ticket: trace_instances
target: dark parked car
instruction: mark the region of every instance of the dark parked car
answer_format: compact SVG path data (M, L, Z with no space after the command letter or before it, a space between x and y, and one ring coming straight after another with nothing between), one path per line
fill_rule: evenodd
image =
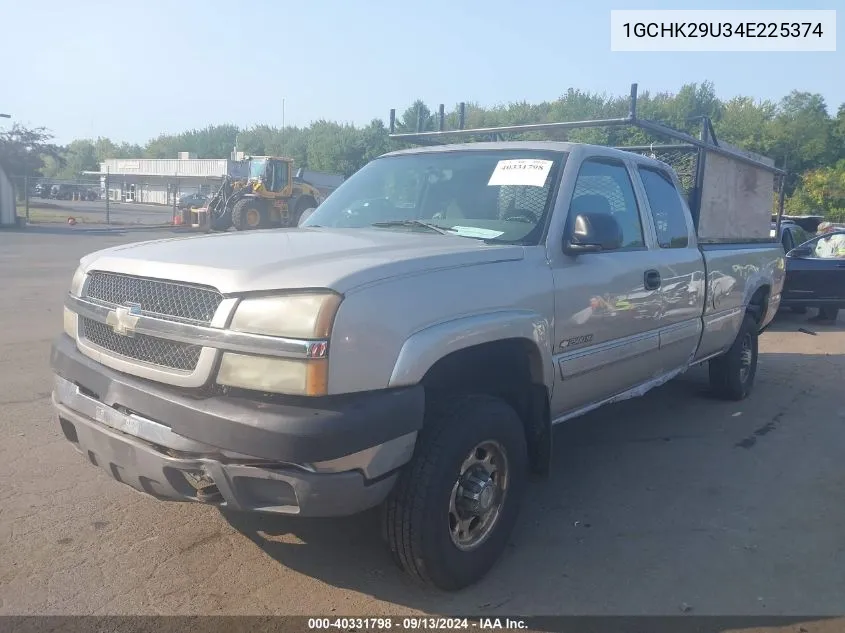
M797 246L802 244L811 238L813 234L809 232L793 221L787 220L783 220L781 224L779 240L783 246L785 252L788 252ZM773 222L771 226L771 237L776 237L777 224Z
M187 194L180 197L177 204L177 209L186 209L202 207L206 204L209 198L207 195L199 193L194 193L192 194Z
M845 257L827 255L816 250L820 241L829 239L833 236L842 236L836 239L845 239L845 230L836 230L825 234L817 236L789 251L786 258L786 268L787 272L782 297L781 306L790 308L797 312L804 312L809 307L824 308L829 318L835 319L839 309L845 308Z

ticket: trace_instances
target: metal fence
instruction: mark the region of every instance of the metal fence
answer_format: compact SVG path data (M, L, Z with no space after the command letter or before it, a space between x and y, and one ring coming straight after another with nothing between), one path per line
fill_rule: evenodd
M11 181L14 188L18 216L24 218L28 222L61 222L115 225L150 225L173 224L176 214L175 206L160 206L133 204L122 204L131 201L117 200L107 195L108 179L94 176L65 179L42 177L12 176Z

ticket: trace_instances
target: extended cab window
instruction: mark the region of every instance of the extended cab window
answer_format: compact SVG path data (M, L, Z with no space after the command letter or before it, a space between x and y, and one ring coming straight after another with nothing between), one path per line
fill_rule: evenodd
M663 248L683 248L688 246L689 240L688 228L685 215L680 196L670 176L661 170L644 167L639 167L639 171L645 190L655 225L659 246Z
M582 162L576 182L570 209L570 218L579 213L607 213L615 218L622 231L622 248L639 248L644 247L643 229L636 200L628 172L624 164L618 161L599 159L590 159Z

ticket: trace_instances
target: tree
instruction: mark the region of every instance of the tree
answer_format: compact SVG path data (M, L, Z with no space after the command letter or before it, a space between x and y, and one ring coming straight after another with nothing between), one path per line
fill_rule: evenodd
M787 182L788 208L822 208L836 214L837 204L828 192L837 172L836 162L845 158L845 103L832 118L821 95L796 90L777 102L756 100L746 95L720 100L711 82L685 83L676 93L641 91L638 100L639 117L657 120L697 136L702 116L710 117L719 139L775 159L780 167L785 159L791 174ZM180 150L192 152L201 158L228 158L237 138L238 149L252 155L275 155L293 157L297 166L349 175L377 156L412 144L389 139L385 122L375 118L363 127L322 120L303 127L259 125L244 130L230 124L208 126L175 134L163 134L141 146L101 139L70 143L55 159L45 154L45 173L76 173L108 158L175 158ZM570 88L556 100L533 103L524 100L488 106L466 100L465 126L471 128L622 117L628 115L629 95L606 95ZM555 139L624 146L667 142L640 129L622 126L511 134L505 135L508 140ZM437 111L418 98L396 119L396 132L415 133L419 122L423 131L438 130ZM458 103L447 109L445 125L447 130L458 128ZM805 173L805 186L800 176Z
M829 163L835 156L837 149L833 134L834 130L833 122L827 111L825 100L821 95L804 92L793 91L780 102L771 130L772 142L770 155L780 165L786 164L787 169L793 174L787 179L787 191L791 193L800 181L797 174Z
M802 212L821 213L827 220L839 222L845 220L845 158L833 166L812 170L803 175L801 187L796 193L794 207L800 204Z
M0 133L0 164L9 176L32 176L40 174L40 170L45 167L45 159L51 159L59 164L63 164L64 160L59 147L51 142L54 137L43 127L29 129L14 123L11 129Z

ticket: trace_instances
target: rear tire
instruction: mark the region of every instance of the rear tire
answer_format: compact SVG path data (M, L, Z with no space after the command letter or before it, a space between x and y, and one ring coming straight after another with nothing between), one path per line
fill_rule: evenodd
M730 349L723 355L709 361L709 376L711 388L717 396L724 399L738 401L746 398L751 392L756 374L758 355L758 324L751 314L746 314L743 321L736 339Z
M266 206L260 202L252 198L245 198L235 203L232 212L232 224L238 231L268 228L270 223L269 218L269 212Z
M501 399L483 395L469 395L434 400L426 403L425 424L419 435L412 461L405 467L384 507L384 532L395 560L399 566L419 581L449 591L467 587L484 577L502 554L517 519L527 479L528 464L526 443L523 425L515 410Z

